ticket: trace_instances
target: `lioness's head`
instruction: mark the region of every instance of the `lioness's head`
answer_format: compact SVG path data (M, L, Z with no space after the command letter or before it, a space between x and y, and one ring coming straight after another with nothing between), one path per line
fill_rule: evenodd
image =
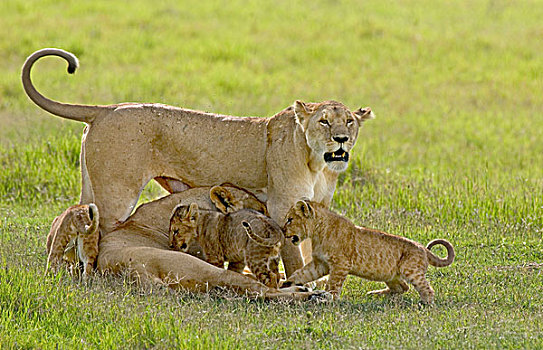
M323 160L330 170L338 172L346 170L349 159L349 154L357 139L359 127L367 120L375 117L373 113L369 107L361 108L353 112L339 102L334 101L306 104L300 101L296 101L294 105L294 111L298 121L303 127L309 147Z
M300 200L288 211L286 218L287 218L283 229L286 239L291 239L293 244L298 244L304 239L308 238L308 226L315 216L314 210L309 202L310 201Z
M192 239L196 237L197 233L197 223L199 214L197 204L193 203L188 206L186 205L179 205L174 209L170 219L169 238L170 248L180 251L186 252Z

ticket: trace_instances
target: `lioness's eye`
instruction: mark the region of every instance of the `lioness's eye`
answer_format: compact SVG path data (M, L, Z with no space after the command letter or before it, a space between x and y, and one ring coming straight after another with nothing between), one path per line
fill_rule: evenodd
M329 126L329 122L325 119L321 119L320 121L319 119L319 123L324 126Z

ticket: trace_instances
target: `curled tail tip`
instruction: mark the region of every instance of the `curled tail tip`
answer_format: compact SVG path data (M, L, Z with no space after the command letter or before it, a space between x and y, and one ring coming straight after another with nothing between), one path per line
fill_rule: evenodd
M98 230L99 222L99 212L97 207L94 203L90 203L89 205L88 203L89 209L89 216L91 220L91 224L88 228L89 232L94 232L97 228Z
M70 74L74 74L77 68L78 68L78 64L74 64L70 63L67 69L67 72Z
M89 210L92 211L93 215L97 216L98 214L98 210L97 206L93 203L89 203L88 206L89 206Z
M79 61L77 57L73 54L69 53L72 59L70 60L69 61L68 67L67 70L69 74L74 74L75 72L79 67Z
M430 262L434 266L439 267L443 267L451 265L455 259L455 253L453 245L449 241L442 239L435 239L428 243L427 248L429 254ZM444 259L437 256L429 250L436 245L441 245L445 247L447 251L447 255Z

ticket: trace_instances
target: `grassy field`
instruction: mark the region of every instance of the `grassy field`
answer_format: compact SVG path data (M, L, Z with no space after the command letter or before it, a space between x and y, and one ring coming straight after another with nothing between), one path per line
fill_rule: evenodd
M543 348L543 1L449 1L280 1L276 2L236 1L127 1L105 2L11 0L0 2L0 203L0 348L267 348ZM36 65L33 78L39 90L53 99L69 102L104 104L128 101L158 102L227 114L269 116L300 99L305 101L340 100L352 109L370 105L378 117L364 125L348 171L341 176L332 207L357 223L412 238L425 244L436 237L450 240L457 249L457 260L451 267L429 270L428 278L436 291L435 307L421 307L415 291L393 299L367 297L365 293L382 285L349 277L340 302L329 304L305 303L269 303L226 295L192 295L152 286L136 287L124 278L94 278L86 286L64 274L45 276L45 241L52 219L79 198L79 144L83 125L51 116L28 101L20 82L20 69L27 55L42 47L59 47L78 54L81 67L75 76L67 76L64 62L51 57ZM149 186L144 193L145 201L160 194L158 186Z

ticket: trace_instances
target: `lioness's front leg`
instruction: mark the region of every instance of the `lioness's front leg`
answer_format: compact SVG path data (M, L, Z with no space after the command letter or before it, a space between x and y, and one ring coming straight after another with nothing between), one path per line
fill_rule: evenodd
M280 252L283 263L285 269L285 273L287 277L292 275L295 271L303 267L303 260L300 251L299 247L295 246L290 240L286 240L284 244L281 246L281 250ZM276 200L272 198L269 198L267 204L270 217L281 225L282 225L289 208L285 205L278 204Z

